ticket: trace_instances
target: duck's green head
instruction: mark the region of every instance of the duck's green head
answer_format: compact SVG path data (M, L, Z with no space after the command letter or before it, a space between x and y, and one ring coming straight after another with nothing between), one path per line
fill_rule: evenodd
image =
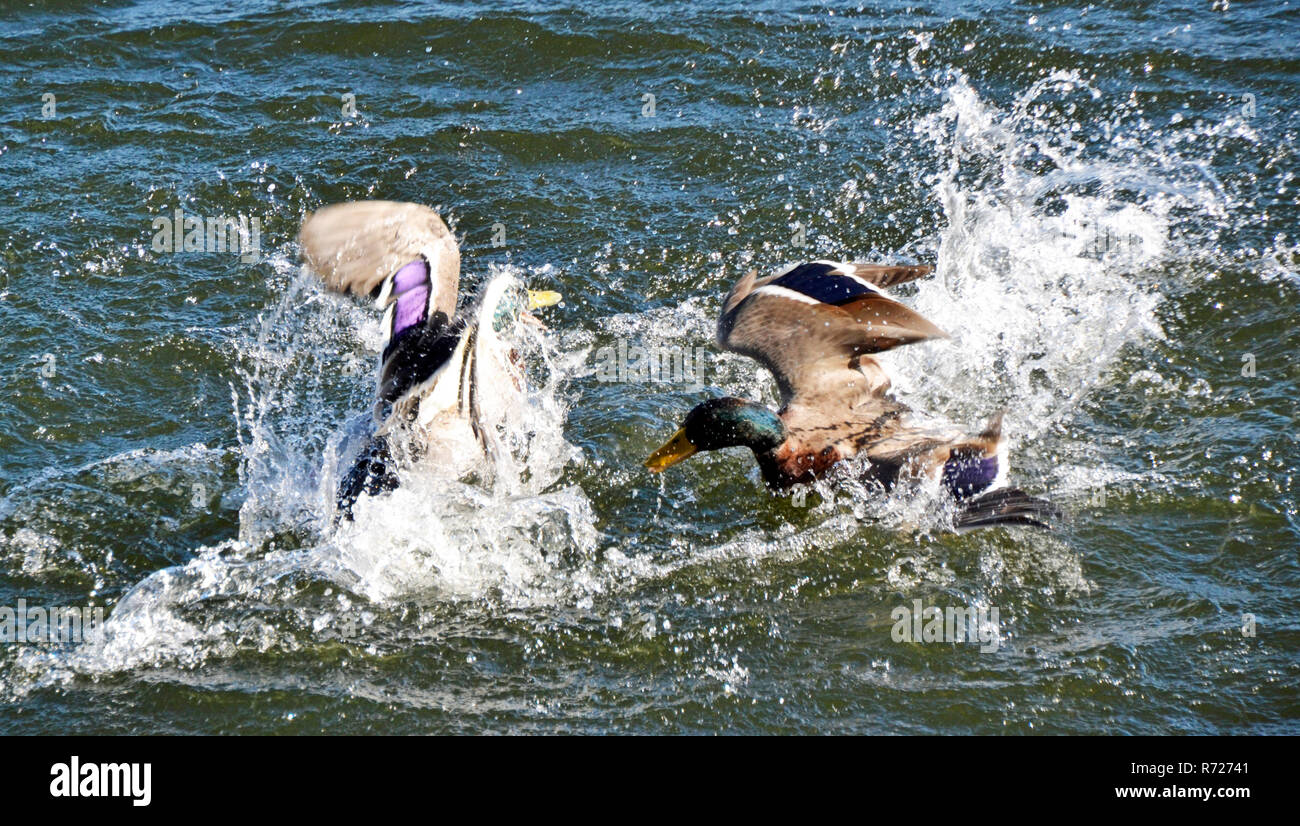
M553 291L527 290L518 284L510 284L496 302L492 318L492 329L499 333L510 327L518 318L534 324L539 322L531 315L531 311L557 304L561 299L561 294Z
M644 464L652 471L657 472L686 459L698 452L740 446L748 447L759 453L773 450L786 440L785 426L775 413L762 405L735 398L717 398L703 402L688 414L681 427L668 442L653 453Z

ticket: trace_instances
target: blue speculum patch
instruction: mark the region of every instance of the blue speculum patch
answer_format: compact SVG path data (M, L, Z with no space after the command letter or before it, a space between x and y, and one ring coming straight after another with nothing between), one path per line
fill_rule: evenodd
M828 304L837 305L876 292L856 279L834 273L834 268L826 264L811 263L802 265L772 282L773 286L779 286L793 290Z
M982 492L994 483L998 473L998 457L950 459L944 466L942 476L942 485L957 498L964 498Z

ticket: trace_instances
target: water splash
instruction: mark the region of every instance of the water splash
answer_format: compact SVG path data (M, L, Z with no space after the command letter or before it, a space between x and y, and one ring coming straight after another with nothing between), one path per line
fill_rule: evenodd
M503 606L572 602L587 580L568 573L591 563L600 538L590 504L580 487L558 483L563 471L582 456L562 435L567 410L558 393L564 379L548 337L523 322L502 334L520 356L531 383L498 427L494 470L483 484L445 478L429 467L404 470L403 486L389 495L364 499L355 507L355 522L333 525L334 490L351 461L358 428L355 414L340 424L330 410L366 408L373 390L372 371L383 339L377 318L355 303L324 293L314 278L280 255L271 263L286 285L274 305L259 317L254 333L236 345L242 363L231 389L238 435L241 491L238 538L197 551L191 562L152 573L120 599L107 623L79 647L66 651L26 650L19 652L13 671L28 676L10 686L15 692L89 675L160 664L189 666L245 648L293 650L358 619L364 606L416 599L487 600ZM525 275L517 269L500 268L491 277ZM333 600L321 600L321 589L343 589Z
M1133 104L1097 114L1098 123L1084 123L1083 109L1098 110L1099 93L1076 73L1057 71L1035 83L1002 108L984 98L960 75L942 90L940 108L915 120L912 129L927 153L910 159L912 177L926 182L943 211L944 222L918 246L938 253L935 277L899 288L904 300L953 335L953 340L905 347L880 355L901 398L922 422L975 430L995 411L1004 408L1014 467L1017 447L1037 446L1039 456L1061 450L1085 403L1126 378L1121 372L1124 354L1165 337L1159 311L1168 298L1190 288L1191 268L1175 266L1204 255L1237 202L1206 168L1200 146L1145 122ZM891 530L929 534L951 525L951 506L933 484L901 488L884 497L858 483L850 465L805 492L820 519L800 532L810 537L829 524L851 532L867 522ZM711 339L720 295L689 298L678 305L605 319L601 329L647 344L680 345ZM1088 490L1102 481L1133 485L1133 473L1106 465L1106 458L1085 450L1073 463L1028 462L1011 482L1032 490ZM775 403L773 381L750 360L713 351L707 383L723 393ZM1045 571L1068 592L1088 590L1077 557L1061 542L1043 540L1042 555L1018 561ZM800 539L756 530L722 547L697 551L695 557L781 554ZM1241 123L1198 125L1205 141L1243 133ZM838 189L843 198L865 198L851 179ZM982 566L991 572L1017 567L1004 558ZM929 45L921 39L912 57Z
M247 649L290 651L339 634L389 606L443 601L483 604L494 610L564 605L587 611L603 595L666 579L691 566L788 559L861 535L865 523L927 537L948 519L922 491L901 490L883 499L844 476L817 483L812 519L771 529L749 528L705 548L681 539L635 553L603 546L592 504L580 487L563 482L565 470L583 459L562 437L567 410L562 388L584 368L573 354L600 342L590 332L559 335L567 354L527 330L518 331L535 382L496 484L488 487L411 469L398 492L359 504L354 524L331 526L334 490L358 434L354 414L341 421L333 410L367 411L382 332L375 313L328 294L284 256L274 256L280 294L237 348L241 365L232 388L239 444L239 536L146 578L121 600L98 637L69 652L19 652L14 690L149 665L192 665ZM955 336L955 341L902 348L882 356L899 395L917 409L965 426L981 423L995 408L1008 407L1008 433L1016 440L1050 440L1083 400L1107 387L1126 347L1163 335L1156 313L1172 284L1163 265L1186 253L1172 227L1190 212L1210 227L1228 211L1223 188L1161 136L1117 131L1102 149L1077 139L1069 98L1093 99L1093 91L1074 74L1057 73L1032 86L1004 111L980 97L965 79L948 86L941 109L917 120L914 130L930 154L916 160L947 218L935 237L939 267L936 278L905 289L908 302ZM1059 539L1041 539L1017 557L990 540L973 540L986 591L1038 577L1068 593L1088 590L1078 559ZM707 345L720 298L695 296L675 307L602 319L604 331L650 344L682 345L682 331ZM951 587L954 575L932 545L918 543L885 566L884 583L904 589ZM715 354L706 381L732 394L774 402L771 380L746 359ZM730 686L745 676L735 660L715 676ZM1063 467L1056 479L1093 478L1090 466ZM619 623L625 605L613 607L610 623Z

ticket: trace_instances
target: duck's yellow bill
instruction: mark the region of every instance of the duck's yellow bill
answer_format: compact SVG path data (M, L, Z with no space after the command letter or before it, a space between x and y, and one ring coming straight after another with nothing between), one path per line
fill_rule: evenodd
M679 429L669 441L653 453L645 462L645 466L653 472L659 472L690 457L699 450L687 437L684 429Z
M527 290L528 302L527 310L533 310L554 305L560 302L563 299L560 293L553 291L541 291Z

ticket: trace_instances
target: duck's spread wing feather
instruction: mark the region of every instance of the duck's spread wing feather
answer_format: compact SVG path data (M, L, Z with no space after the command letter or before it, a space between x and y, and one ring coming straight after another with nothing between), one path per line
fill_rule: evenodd
M385 289L385 282L401 268L423 257L430 270L431 292L429 306L450 318L455 312L459 275L460 257L455 238L435 210L418 204L384 201L358 201L327 206L306 217L300 231L299 240L303 257L310 268L322 278L330 289L376 298L382 308L392 299Z
M463 323L454 320L459 276L459 252L453 235L434 210L418 204L382 201L358 201L327 206L305 218L299 237L302 255L309 268L322 278L329 289L372 297L384 311L384 341L378 386L379 418L387 418L388 407L442 369L457 354Z
M932 272L932 268L924 265L893 265L862 263L819 262L823 263L831 263L841 270L878 287L887 288L918 279L928 275Z
M797 266L760 280L753 271L740 280L728 295L718 325L718 346L756 359L774 373L785 405L830 409L846 403L852 409L883 397L890 380L870 354L926 339L947 337L943 331L914 311L884 294L875 281L897 284L923 275L929 268L842 264L837 262L821 261Z

